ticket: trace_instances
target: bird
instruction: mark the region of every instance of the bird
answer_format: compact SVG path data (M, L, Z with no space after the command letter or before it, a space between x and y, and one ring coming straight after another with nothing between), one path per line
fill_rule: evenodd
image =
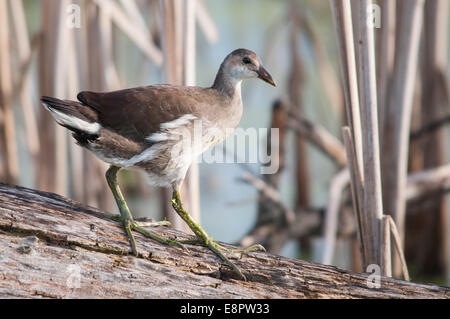
M77 144L93 153L101 160L109 164L105 176L120 212L116 219L122 223L129 240L133 254L137 256L138 252L133 234L133 230L163 244L184 248L188 243L162 237L146 229L134 220L121 191L117 179L117 172L121 169L139 169L148 174L150 184L172 189L171 205L175 211L187 224L196 236L196 243L207 247L232 269L241 279L246 280L244 274L224 253L236 251L217 244L190 215L184 207L180 195L180 189L188 169L196 156L224 140L229 131L237 127L243 114L243 105L241 93L241 84L243 80L258 78L276 87L274 79L264 67L260 57L253 51L241 48L233 51L226 56L220 66L213 83L211 87L180 86L165 84L144 86L107 92L82 91L77 96L77 101L59 99L43 95L41 101L43 106L52 116L57 123L71 131ZM196 143L186 143L193 135L195 127L201 128L201 136ZM244 253L264 249L261 245L257 244L237 251Z

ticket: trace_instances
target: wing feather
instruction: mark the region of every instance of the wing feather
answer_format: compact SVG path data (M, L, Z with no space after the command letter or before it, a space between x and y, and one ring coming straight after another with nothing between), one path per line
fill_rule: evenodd
M111 130L121 135L137 142L143 142L147 136L160 131L160 125L177 119L187 114L191 114L196 115L200 109L208 104L208 89L204 89L199 87L183 87L167 85L155 85L102 93L92 92L88 91L80 92L77 97L79 101L97 111L98 115L98 121L103 127Z

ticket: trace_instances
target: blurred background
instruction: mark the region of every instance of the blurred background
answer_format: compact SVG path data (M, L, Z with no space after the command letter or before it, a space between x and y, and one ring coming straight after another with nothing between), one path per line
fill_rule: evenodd
M81 90L104 91L161 83L210 86L224 57L234 49L245 48L256 51L278 84L276 89L256 80L245 81L242 90L244 112L240 128L279 128L279 153L281 169L274 175L260 175L259 164L199 164L189 171L183 194L192 212L214 239L242 245L260 242L271 252L291 257L333 264L346 269L362 271L350 190L346 182L337 201L339 215L335 243L331 260L324 260L325 219L330 208L332 185L339 185L346 160L340 129L346 121L336 37L329 2L325 0L184 0L0 0L0 181L57 193L112 213L118 211L104 177L107 165L76 145L66 129L59 127L38 102L41 94L72 100ZM405 253L412 280L450 285L449 252L449 209L447 192L450 188L449 149L448 57L447 47L449 33L447 0L426 0L423 9L424 21L414 93L409 156L409 173L442 167L439 181L425 191L418 191L408 198L405 228ZM177 228L184 228L170 210L167 191L147 186L145 175L135 171L120 171L120 183L134 215L150 217L159 220L167 216ZM387 84L380 83L378 96L383 102ZM374 31L379 49L383 24ZM377 1L383 10L387 1ZM258 139L264 144L269 136Z

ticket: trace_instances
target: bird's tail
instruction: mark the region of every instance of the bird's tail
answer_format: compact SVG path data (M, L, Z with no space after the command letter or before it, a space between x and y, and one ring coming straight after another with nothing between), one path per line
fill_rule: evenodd
M71 130L77 134L90 135L97 135L101 127L99 123L96 122L95 115L88 107L78 102L58 99L52 97L42 96L41 101L45 109L49 111L57 123Z

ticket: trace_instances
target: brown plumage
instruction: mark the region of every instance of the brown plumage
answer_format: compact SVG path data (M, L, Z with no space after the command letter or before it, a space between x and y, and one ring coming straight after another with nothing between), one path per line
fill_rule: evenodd
M273 79L263 67L258 57L254 52L244 49L238 49L229 54L221 65L212 87L208 88L165 85L154 85L101 93L85 91L78 93L78 101L59 100L51 97L43 97L42 102L60 124L73 131L73 135L79 144L93 152L101 159L108 163L121 167L138 167L146 171L155 185L179 187L191 162L198 152L192 154L192 149L173 154L174 147L186 133L192 134L195 120L200 121L203 133L212 135L204 136L206 144L209 139L220 141L225 138L225 129L237 127L242 114L242 104L240 88L241 80L253 77L258 77L274 85ZM200 153L206 149L206 145L200 148ZM74 125L70 122L74 118Z

